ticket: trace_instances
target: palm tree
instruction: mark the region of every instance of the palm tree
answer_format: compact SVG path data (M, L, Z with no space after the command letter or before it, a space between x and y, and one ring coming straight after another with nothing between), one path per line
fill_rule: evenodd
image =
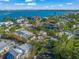
M54 47L55 46L53 49L53 53L57 55L57 56L61 58L61 57L64 58L68 59L72 59L72 54L74 46L73 45L74 41L73 43L73 39L67 39L67 36L64 34L58 41L54 43Z

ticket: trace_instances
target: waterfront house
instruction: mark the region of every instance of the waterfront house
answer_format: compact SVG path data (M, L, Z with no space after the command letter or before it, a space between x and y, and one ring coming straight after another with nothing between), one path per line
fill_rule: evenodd
M33 18L32 16L32 20L36 21L42 19L38 16L34 16Z
M17 21L15 22L19 23L19 24L24 22L24 19L17 19Z
M33 25L29 23L27 19L26 20L22 18L20 19L18 19L17 22L20 26L24 26L29 27Z
M19 18L19 20L18 18L16 22L19 24L28 23L27 18L26 19L22 18Z
M6 26L7 27L13 25L13 22L12 21L9 21L5 22L0 22L0 26Z

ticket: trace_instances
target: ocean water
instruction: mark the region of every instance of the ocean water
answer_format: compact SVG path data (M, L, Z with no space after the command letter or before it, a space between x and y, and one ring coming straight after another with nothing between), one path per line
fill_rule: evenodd
M3 18L9 16L14 17L12 18L16 18L22 16L30 17L35 16L45 17L48 16L61 15L67 14L71 12L79 12L77 11L69 11L57 10L19 10L11 11L3 10L5 11L0 11L0 21L3 21Z

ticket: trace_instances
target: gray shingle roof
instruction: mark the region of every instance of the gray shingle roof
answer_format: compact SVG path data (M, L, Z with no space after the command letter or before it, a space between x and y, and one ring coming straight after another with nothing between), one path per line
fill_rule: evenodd
M21 44L23 45L17 47L21 48L25 53L25 51L28 52L32 47L32 45L28 44Z
M10 43L10 41L6 41L5 43L5 41L1 41L0 44L0 50L1 50L5 47Z

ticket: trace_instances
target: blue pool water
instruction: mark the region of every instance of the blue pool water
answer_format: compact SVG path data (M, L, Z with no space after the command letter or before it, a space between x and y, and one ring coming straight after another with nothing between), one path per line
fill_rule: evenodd
M10 53L8 52L4 57L3 59L14 59L14 56Z

